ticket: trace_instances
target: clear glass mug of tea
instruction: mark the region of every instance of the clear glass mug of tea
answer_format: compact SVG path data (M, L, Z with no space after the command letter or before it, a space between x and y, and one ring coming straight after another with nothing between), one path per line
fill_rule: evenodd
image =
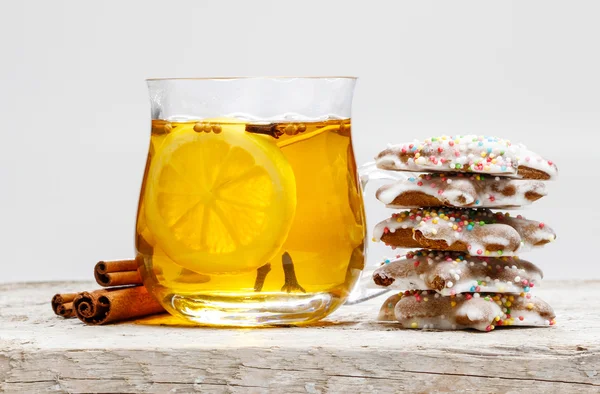
M350 116L355 77L323 77L319 78L246 78L148 79L152 119L149 151L140 194L136 230L137 259L145 286L170 313L202 324L246 326L311 323L328 315L345 302L359 278L365 262L365 215L352 144Z

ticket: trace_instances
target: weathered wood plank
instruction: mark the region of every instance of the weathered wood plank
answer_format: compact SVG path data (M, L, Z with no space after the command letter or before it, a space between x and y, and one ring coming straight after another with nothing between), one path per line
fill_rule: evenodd
M75 291L95 287L90 283L10 284L0 286L0 390L22 392L54 391L71 392L254 392L327 393L431 391L502 392L600 392L600 318L596 312L600 303L600 282L548 283L537 292L554 306L558 316L557 326L545 329L505 329L488 333L466 332L428 332L397 329L395 325L373 322L383 298L343 308L319 326L298 328L250 329L218 329L151 325L155 323L173 324L170 318L150 318L140 322L102 327L87 327L75 319L64 320L53 315L48 302L52 294L61 291Z

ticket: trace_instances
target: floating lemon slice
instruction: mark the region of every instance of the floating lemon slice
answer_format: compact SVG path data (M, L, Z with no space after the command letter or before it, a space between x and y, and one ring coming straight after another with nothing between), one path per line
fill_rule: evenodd
M157 151L149 170L145 197L147 226L154 235L157 243L174 262L193 271L201 273L223 273L253 270L267 263L278 250L286 239L294 216L296 204L296 190L294 174L288 161L270 137L255 135L245 132L245 124L226 122L219 118L220 134L194 131L193 124L180 125L168 136Z

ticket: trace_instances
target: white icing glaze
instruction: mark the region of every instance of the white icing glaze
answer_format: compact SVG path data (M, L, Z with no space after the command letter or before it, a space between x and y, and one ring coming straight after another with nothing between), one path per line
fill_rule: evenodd
M476 329L480 331L485 331L488 326L490 325L494 318L503 314L501 308L495 303L484 301L480 298L476 298L463 302L456 308L455 314L459 316L465 316L474 323L465 326L467 327Z
M379 154L376 158L376 162L379 168L385 169L424 172L429 171L440 171L444 172L455 171L494 174L519 178L518 167L522 166L545 172L551 179L557 176L558 171L554 163L529 150L522 144L513 144L509 141L495 137L471 135L463 136L448 136L434 137L421 141L416 140L412 143L393 145ZM408 156L405 161L401 160L401 155Z
M530 311L516 311L516 316L512 321L511 325L518 326L547 326L551 325L551 321L540 316L538 313ZM522 316L523 320L520 320Z
M432 240L442 240L451 245L458 241L465 243L471 255L489 255L493 253L498 255L513 256L548 242L554 241L556 236L553 230L542 223L525 219L520 216L514 218L485 209L476 210L467 208L463 210L446 208L432 209L414 209L393 215L375 226L373 233L373 241L380 241L385 232L393 233L398 229L410 229L417 230L426 238ZM504 249L499 252L491 252L486 249L486 245L501 245Z
M543 274L537 266L527 261L514 257L477 257L458 252L431 251L423 249L408 254L391 261L386 259L380 268L374 270L373 277L384 281L393 282L387 286L377 287L399 290L433 290L444 296L468 292L513 293L528 293L531 288L540 284Z
M517 207L532 204L531 200L526 197L526 193L534 193L542 197L547 194L544 182L535 180L519 180L479 175L464 175L442 176L434 174L428 174L418 177L414 176L398 180L391 184L382 186L377 192L377 198L391 208L412 208L416 206L405 206L393 204L394 199L406 192L419 192L437 198L446 205L458 207ZM513 190L514 194L507 196L501 192L505 190Z

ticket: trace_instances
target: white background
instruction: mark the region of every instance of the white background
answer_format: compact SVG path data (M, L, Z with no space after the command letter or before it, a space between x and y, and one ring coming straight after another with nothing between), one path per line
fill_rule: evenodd
M388 142L398 142L440 134L485 133L520 141L559 164L561 176L548 195L527 211L526 216L546 222L558 232L558 242L526 256L543 268L548 279L600 277L600 262L595 260L600 214L596 203L600 134L600 53L598 49L600 1L408 1L179 1L3 1L0 8L0 226L1 282L61 279L91 279L91 266L98 260L133 256L133 232L138 195L149 138L149 107L144 79L150 77L173 77L259 75L359 75L352 122L358 162L368 161ZM367 199L370 227L388 214L371 197ZM371 258L376 260L385 249L371 248Z

